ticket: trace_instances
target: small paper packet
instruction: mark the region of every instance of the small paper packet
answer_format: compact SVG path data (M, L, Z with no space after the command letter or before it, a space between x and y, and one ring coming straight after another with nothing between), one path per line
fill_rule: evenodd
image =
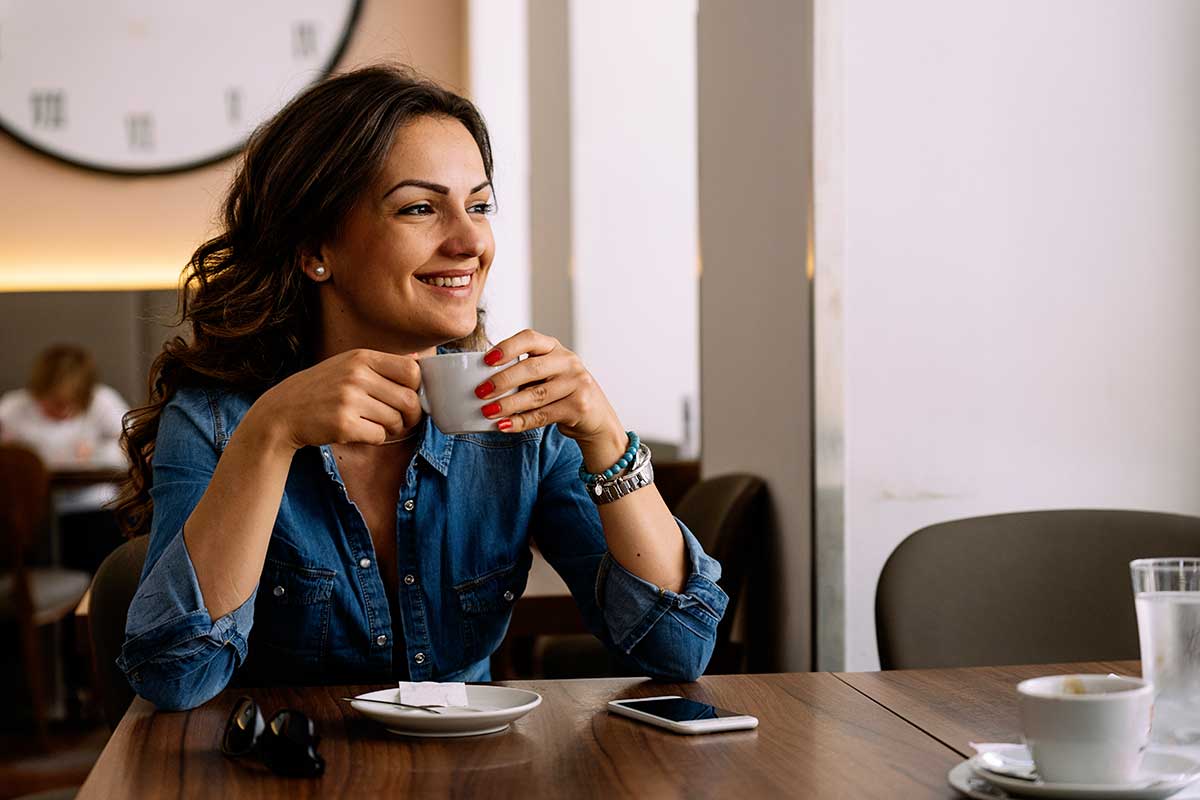
M410 682L400 681L398 684L401 702L411 705L432 705L452 707L464 707L469 705L468 697L465 683L457 682L451 682L443 683L430 681L420 682Z

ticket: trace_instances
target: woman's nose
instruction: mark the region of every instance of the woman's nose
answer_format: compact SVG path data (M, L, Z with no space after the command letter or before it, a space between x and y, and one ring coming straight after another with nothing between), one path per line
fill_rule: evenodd
M486 249L487 241L485 226L479 224L465 212L457 216L443 243L443 250L446 255L458 258L477 258L483 255Z

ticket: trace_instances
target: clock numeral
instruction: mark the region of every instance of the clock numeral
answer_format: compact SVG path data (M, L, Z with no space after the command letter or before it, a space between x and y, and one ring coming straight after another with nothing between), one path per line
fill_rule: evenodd
M241 88L235 87L229 87L225 93L225 100L227 119L230 124L237 124L241 122L242 118L242 92Z
M125 116L129 150L148 151L154 149L154 123L153 116L148 113L132 113Z
M311 21L300 21L293 24L292 47L293 58L306 59L316 55L317 49L317 25Z
M61 90L41 90L32 92L31 97L33 124L34 128L57 129L65 127L66 121L66 99L65 92Z

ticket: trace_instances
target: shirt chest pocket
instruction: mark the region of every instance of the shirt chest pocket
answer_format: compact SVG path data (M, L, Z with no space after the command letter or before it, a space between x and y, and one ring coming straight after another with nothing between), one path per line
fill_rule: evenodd
M251 639L251 649L266 650L261 654L291 659L304 666L321 666L326 654L332 595L336 573L331 570L297 566L267 557L260 582Z
M454 586L462 615L462 636L467 664L490 656L499 646L507 630L514 604L525 591L531 559L531 555L527 552L516 562L506 567L491 571L470 581Z

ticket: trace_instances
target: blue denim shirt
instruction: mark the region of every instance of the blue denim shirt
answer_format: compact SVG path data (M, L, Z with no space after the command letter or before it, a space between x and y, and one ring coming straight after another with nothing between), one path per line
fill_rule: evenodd
M241 607L214 621L207 611L181 531L206 489L223 449L254 398L211 389L181 389L163 410L153 461L153 518L147 559L128 616L125 642L118 662L136 692L163 709L193 708L219 693L230 681L270 683L385 683L394 680L489 681L489 658L505 636L513 605L524 590L531 562L530 539L564 579L593 634L648 675L671 680L697 679L708 663L727 598L717 584L721 569L681 523L690 571L682 593L659 588L627 571L608 554L598 513L577 476L582 457L577 445L552 427L513 434L446 435L427 420L397 501L398 619L394 619L366 523L348 496L329 446L303 448L294 455L257 590Z

